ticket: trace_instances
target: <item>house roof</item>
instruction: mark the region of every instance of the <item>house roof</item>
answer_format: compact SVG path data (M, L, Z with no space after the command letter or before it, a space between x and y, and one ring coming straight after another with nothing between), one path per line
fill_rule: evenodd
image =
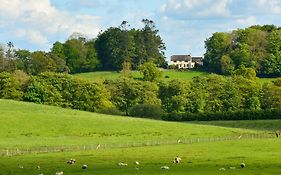
M171 61L192 61L192 59L191 55L175 55L171 56Z
M203 57L192 57L192 60L195 61L203 61Z

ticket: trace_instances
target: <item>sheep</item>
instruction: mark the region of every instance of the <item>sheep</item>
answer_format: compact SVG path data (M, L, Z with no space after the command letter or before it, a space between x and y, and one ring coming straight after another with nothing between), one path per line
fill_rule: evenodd
M227 169L223 168L218 169L221 171L225 171Z
M159 169L165 170L169 170L170 168L167 166L163 166Z
M229 167L229 169L234 170L237 168L235 167Z
M174 160L174 161L172 162L177 164L181 162L181 158L177 156Z
M280 137L281 135L280 131L276 131L275 134L278 139L279 135Z
M37 166L37 170L40 170L42 168L39 166Z
M242 138L242 135L241 135L237 138L240 139Z
M97 144L96 150L97 150L101 147L100 143L98 146Z
M71 159L67 161L68 162L66 163L71 165L76 163L76 160L75 159Z
M87 169L88 167L89 166L84 164L82 167L82 169Z
M139 165L139 162L137 161L134 162L136 163L134 164Z
M55 175L63 175L65 173L62 171L60 172L56 172Z
M118 165L121 166L128 166L128 164L127 163L119 162Z
M245 166L245 163L241 163L240 166L242 168L246 167Z

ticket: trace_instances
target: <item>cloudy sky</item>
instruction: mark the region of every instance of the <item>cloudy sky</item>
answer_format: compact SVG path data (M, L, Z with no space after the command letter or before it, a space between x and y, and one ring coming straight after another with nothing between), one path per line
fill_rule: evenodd
M17 48L23 48L31 50L43 50L48 51L55 41L59 41L63 42L74 32L79 32L85 34L90 37L95 37L100 31L112 26L117 26L124 20L128 21L132 27L138 28L142 27L141 19L146 18L152 19L156 24L167 47L166 56L169 57L173 54L191 54L195 56L200 56L204 54L204 40L216 31L230 31L239 28L244 28L256 24L273 24L281 27L281 0L0 0L0 43L4 44L11 40Z

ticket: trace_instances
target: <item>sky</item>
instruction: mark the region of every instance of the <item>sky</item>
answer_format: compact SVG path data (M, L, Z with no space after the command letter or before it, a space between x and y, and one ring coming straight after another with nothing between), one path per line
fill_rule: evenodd
M190 54L193 56L202 56L205 52L204 41L215 32L228 32L240 28L245 28L254 25L274 24L281 27L281 0L0 0L0 44L5 44L11 41L16 48L27 49L32 51L39 50L49 51L55 41L65 42L72 33L76 32L81 33L90 38L96 37L100 31L103 31L110 27L116 27L120 25L123 20L128 21L132 28L143 28L141 20L147 18L154 21L159 32L167 47L166 53L167 61L173 54Z

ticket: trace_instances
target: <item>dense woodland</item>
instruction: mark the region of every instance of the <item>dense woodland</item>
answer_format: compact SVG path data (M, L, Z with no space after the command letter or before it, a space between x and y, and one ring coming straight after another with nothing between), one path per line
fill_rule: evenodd
M257 72L258 76L269 77L276 77L281 76L281 28L273 25L266 25L262 26L252 26L248 28L244 29L240 29L225 33L225 32L214 33L210 38L206 40L205 44L206 50L204 62L206 69L212 72L218 73L220 74L231 75L234 70L240 66L251 67Z

